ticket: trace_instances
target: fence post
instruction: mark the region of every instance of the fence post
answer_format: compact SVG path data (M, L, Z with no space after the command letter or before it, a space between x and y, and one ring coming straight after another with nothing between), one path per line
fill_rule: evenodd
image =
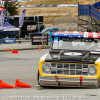
M61 25L63 31L63 29L62 18L61 19Z
M40 31L39 20L39 16L37 16L38 22L38 29L40 33Z
M55 23L55 28L56 26L56 18L54 19Z
M71 30L71 17L70 19L70 32Z
M66 19L67 24L67 31L68 29L68 17L66 18L67 20Z
M49 27L51 27L51 18L48 19L50 20Z

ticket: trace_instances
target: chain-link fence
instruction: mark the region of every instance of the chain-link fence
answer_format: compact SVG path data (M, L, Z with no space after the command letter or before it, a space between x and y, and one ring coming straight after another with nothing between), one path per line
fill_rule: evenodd
M77 31L78 29L78 24L77 26L78 21L78 18L76 17L63 17L59 18L54 18L56 19L52 18L45 18L44 21L45 27L49 27L47 28L52 27L57 27L61 30L65 30L72 31L70 30Z

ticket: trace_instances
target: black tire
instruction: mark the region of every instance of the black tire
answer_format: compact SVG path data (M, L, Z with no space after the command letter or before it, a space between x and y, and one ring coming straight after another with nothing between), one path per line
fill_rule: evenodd
M38 72L37 77L38 85L40 85L39 82L39 69Z
M45 87L43 88L49 87L51 86L41 86L39 83L39 71L38 69L37 77L38 85L40 85L40 87Z
M40 87L43 87L45 86L41 86L39 83L39 69L38 71L37 77L38 85L40 85Z

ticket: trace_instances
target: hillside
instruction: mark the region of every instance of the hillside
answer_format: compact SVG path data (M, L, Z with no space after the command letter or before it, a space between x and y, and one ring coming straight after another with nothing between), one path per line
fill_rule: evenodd
M95 2L95 0L31 0L33 1L24 2L20 4L24 5L35 4L47 4L51 5L52 4L57 4L55 5L60 4L73 4L73 3L77 4L78 2L79 1L81 5L82 4L92 4L90 3L94 4ZM96 0L98 1L100 0Z
M54 17L52 18L57 17L65 17L69 16L68 13L70 14L72 11L73 15L71 16L77 16L77 8L62 8L64 7L60 8L56 7L57 8L26 8L26 16L35 16L42 15L47 18L49 18ZM19 14L21 12L23 8L19 8Z
M47 4L51 5L52 4L57 4L55 5L60 4L67 4L76 3L77 5L77 0L34 0L26 2L20 3L24 5L35 4Z
M65 8L61 7L63 8L55 7L57 8L26 8L26 16L34 16L43 15L45 19L46 18L50 18L61 17L68 17L66 16L72 17L76 17L77 16L78 8L77 7L73 8L69 7L70 8ZM34 0L32 1L30 1L21 3L22 5L37 4L47 4L51 5L52 4L57 4L55 5L60 4L73 4L73 3L77 4L78 2L79 1L80 4L94 4L95 2L95 0ZM25 8L20 8L18 9L19 13L23 10L21 9L23 9ZM67 15L67 13L71 13L72 11L73 15L71 16ZM100 0L96 0L98 1Z

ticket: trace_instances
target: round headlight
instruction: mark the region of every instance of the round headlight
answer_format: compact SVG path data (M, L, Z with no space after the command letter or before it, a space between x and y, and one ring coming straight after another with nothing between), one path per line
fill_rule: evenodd
M95 65L90 65L88 71L90 75L95 75L97 70Z
M45 64L43 67L43 71L46 73L48 73L51 69L49 64Z

